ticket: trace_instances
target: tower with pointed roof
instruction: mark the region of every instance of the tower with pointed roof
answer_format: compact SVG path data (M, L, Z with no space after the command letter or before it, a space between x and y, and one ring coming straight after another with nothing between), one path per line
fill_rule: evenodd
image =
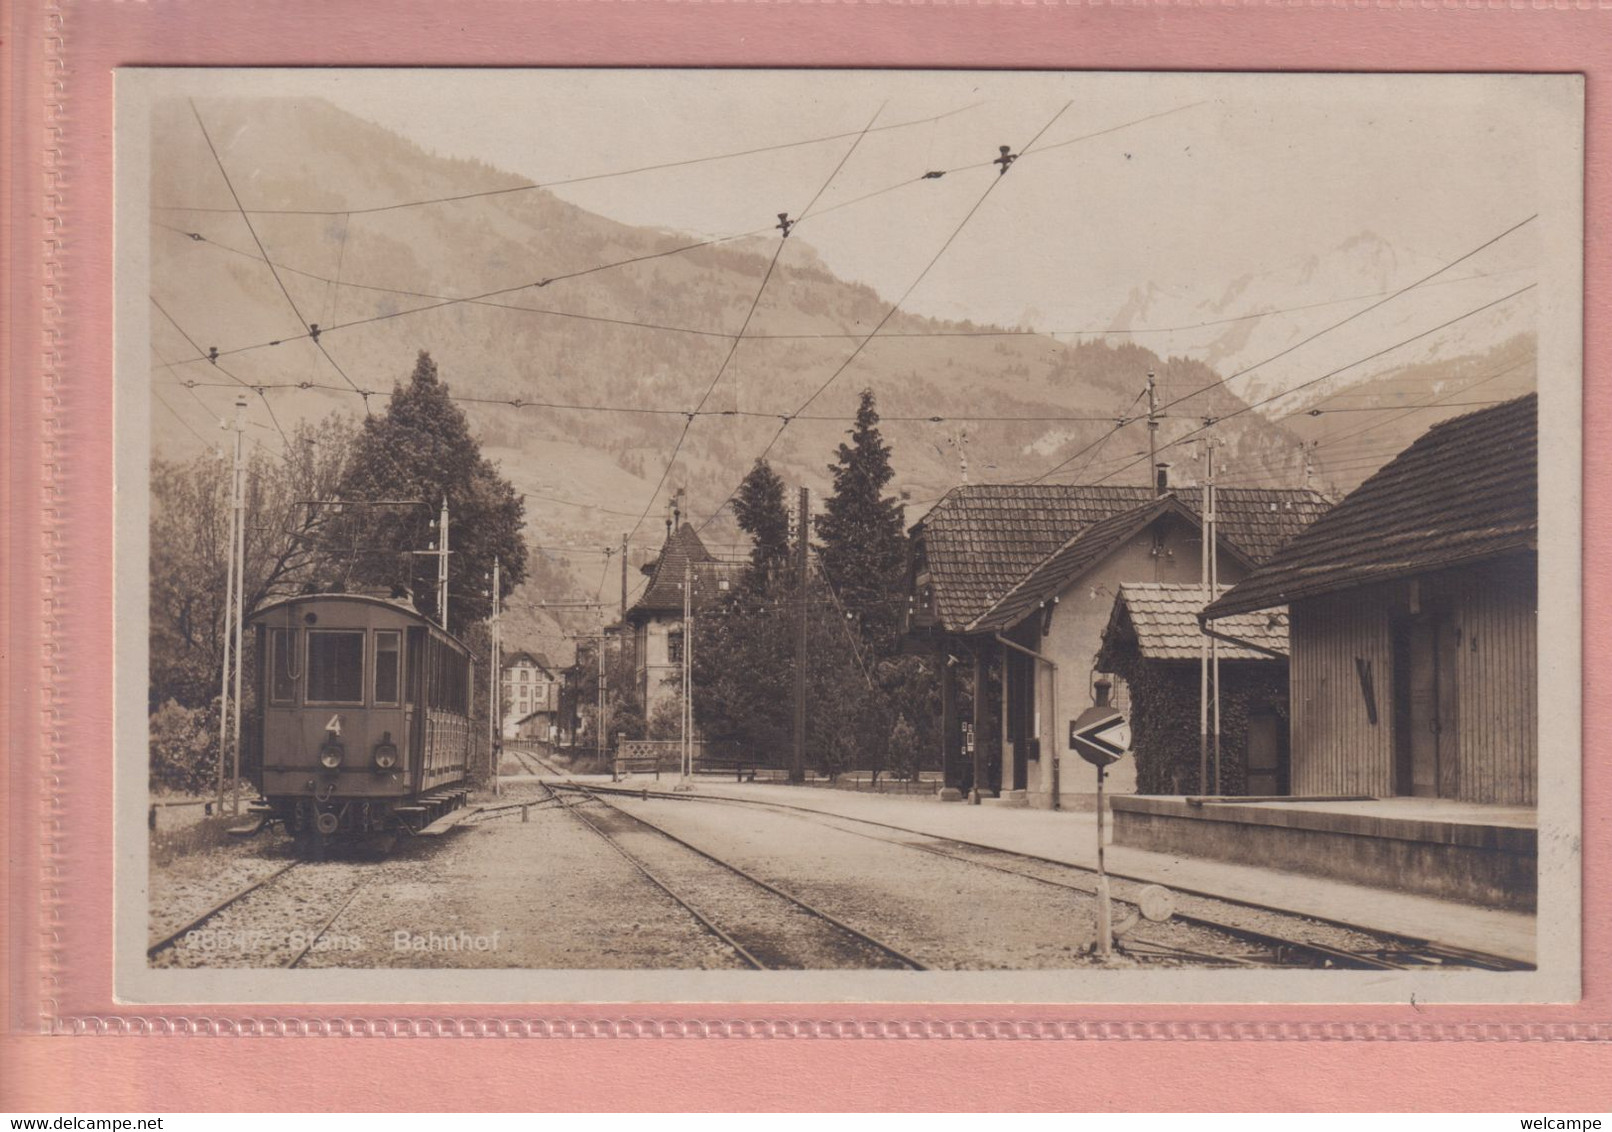
M676 513L669 520L667 538L656 558L642 568L650 581L642 594L626 613L625 621L633 633L637 688L646 720L652 717L658 703L679 695L684 646L684 585L686 574L693 573L694 587L690 603L696 611L716 600L734 581L739 566L719 560L710 553L691 524L679 522Z

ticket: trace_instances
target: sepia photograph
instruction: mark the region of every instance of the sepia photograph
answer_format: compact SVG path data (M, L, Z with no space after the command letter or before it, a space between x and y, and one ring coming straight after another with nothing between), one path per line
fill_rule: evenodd
M1578 999L1584 80L1572 75L919 71L125 69L116 75L116 993L123 1002L1570 1002Z

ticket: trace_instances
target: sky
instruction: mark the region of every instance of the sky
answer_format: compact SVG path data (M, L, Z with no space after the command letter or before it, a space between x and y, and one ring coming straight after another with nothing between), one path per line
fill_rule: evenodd
M1150 282L1183 301L1215 301L1233 280L1332 255L1357 235L1371 233L1392 249L1406 278L1444 263L1541 209L1574 166L1546 142L1567 104L1562 81L1524 76L1324 76L931 72L520 71L339 73L317 84L319 95L443 155L473 157L541 183L909 122L920 124L785 150L558 187L561 197L619 220L711 236L768 229L782 210L795 217L817 202L795 233L841 276L867 283L916 313L1046 327L1104 324L1136 287ZM1527 268L1539 254L1534 242L1520 238L1494 248L1477 267L1498 272ZM989 164L1004 143L1023 156L973 214L933 268L925 267L998 174ZM846 204L934 169L954 172Z

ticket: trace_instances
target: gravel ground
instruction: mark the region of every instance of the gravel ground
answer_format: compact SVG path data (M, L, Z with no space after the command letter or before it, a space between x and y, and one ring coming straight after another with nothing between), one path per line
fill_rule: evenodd
M732 806L721 806L719 839L710 818L684 802L611 800L724 857L933 966L960 969L1063 967L1084 965L1095 930L1095 879L1090 872L936 838L896 834L837 818L758 809L740 816ZM1177 910L1239 927L1351 950L1368 950L1385 945L1385 939L1293 916L1197 897L1177 896ZM1145 950L1170 948L1267 964L1276 962L1271 951L1222 931L1173 919L1161 924L1140 920L1123 938ZM1150 954L1133 956L1145 966L1198 966L1206 960ZM915 850L914 845L1028 874L1024 878ZM1119 902L1136 895L1143 886L1115 881L1111 892ZM1078 893L1029 879L1035 876L1084 889ZM1130 907L1118 902L1114 918L1121 923Z
M1174 892L1176 911L1234 927L1347 950L1372 950L1394 942L1394 937L1365 933L1293 914ZM1070 883L1095 894L1096 878L1092 871L1068 864L1037 860L1001 850L938 837L905 834L860 825L855 820L829 816L819 818L786 810L789 816L872 837L880 837L930 849L1066 884ZM1218 940L1222 950L1231 938L1194 925L1145 923L1129 933L1131 937L1192 949ZM1116 879L1111 882L1111 896L1118 901L1133 901L1146 885ZM1184 928L1187 934L1165 940L1159 933L1163 927ZM1238 954L1247 954L1249 945L1240 943Z
M731 935L768 969L905 969L898 960L847 931L649 829L628 816L598 803L577 801L573 817L595 823L611 840L651 870L658 878L712 922Z
M680 802L611 798L627 812L640 815L713 852L936 969L1020 969L1076 967L1093 962L1083 954L1093 939L1094 913L1091 899L1073 893L1063 894L1029 880L983 870L770 811L722 807L717 814Z
M266 876L293 860L288 839L270 839L266 834L250 841L236 842L178 857L165 865L152 864L149 874L148 935L153 942L174 931L225 897Z
M744 967L737 955L572 817L552 806L541 806L522 824L518 812L464 827L444 837L400 842L390 855L356 849L322 861L305 862L208 920L196 934L152 958L152 966L255 967L284 965L338 908L342 909L298 967L598 969L715 969ZM183 858L152 873L151 939L157 939L236 890L294 860L288 842L253 842ZM510 793L501 802L522 800L520 793Z
M741 969L744 960L578 820L554 804L540 804L521 822L518 808L483 816L442 838L401 840L389 854L372 845L342 849L319 861L304 861L220 913L151 961L153 966L246 967L282 966L312 942L298 966L368 968ZM585 802L587 813L670 886L770 967L807 969L891 967L891 957L624 817L638 814L936 969L1054 969L1089 965L1095 918L1094 879L1088 871L952 841L861 825L849 818L726 804L612 797L622 814ZM154 941L241 888L297 861L288 838L269 834L207 848L152 866L149 934ZM1115 965L1157 967L1205 965L1168 948L1270 963L1257 944L1176 920L1162 925L1141 921L1124 938L1148 953L1117 958ZM1285 914L1178 894L1177 909L1252 929L1357 951L1382 947L1386 939ZM545 801L538 786L512 785L495 805ZM1115 881L1115 898L1134 897L1140 886ZM955 860L916 850L917 846L968 859ZM1031 874L1013 877L981 863Z

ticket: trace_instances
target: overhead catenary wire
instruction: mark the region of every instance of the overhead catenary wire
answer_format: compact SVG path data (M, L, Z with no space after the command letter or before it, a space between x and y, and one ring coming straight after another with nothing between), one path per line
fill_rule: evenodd
M678 457L694 421L725 373L752 319L780 257L792 226L786 213L780 213L778 227L781 233L772 257L752 300L743 322L715 376L693 411L687 418L659 479L645 506L628 535L628 541L635 534L653 507ZM807 215L859 146L884 108L882 103L801 212L801 216Z
M859 341L848 357L796 408L796 414L803 412L845 372L879 331L896 313L911 294L923 281L996 188L1005 178L1008 169L1005 149L1001 174L990 182L904 292L889 308L870 333ZM1072 100L1063 105L1018 153L1022 154L1031 150L1035 143L1072 106ZM777 430L757 457L757 461L765 460L789 426L795 414L783 419ZM702 523L698 530L702 531L737 497L737 485L728 496Z
M855 420L854 414L797 414L739 409L697 410L629 404L574 403L534 400L520 397L504 398L449 394L447 398L455 403L528 409L629 414L671 417L724 417L838 423L848 423ZM1113 422L1115 414L1082 414L1028 413L1016 415L969 414L948 416L937 414L919 415L881 414L881 420L892 423L1031 424ZM344 394L367 393L371 396L385 395L376 390L360 391L318 382L249 382L236 380L256 392L269 392L302 390ZM226 384L176 378L168 384L190 388L231 387Z
M285 453L288 459L292 448L290 440L263 394L262 390L253 386L214 361L214 365L237 385L249 389L255 389L269 414L271 420L285 447ZM195 340L154 295L147 295L150 301L178 333L199 353L204 353ZM158 358L168 365L165 358L159 353Z
M1031 479L1021 482L1032 483L1041 482L1048 476L1057 472L1089 451L1092 455L1076 474L1082 474L1094 461L1107 441L1128 425L1144 418L1135 418L1130 415L1142 398L1148 394L1145 385L1117 419L1113 427L1098 438L1048 470Z
M321 329L320 334L343 330L455 305L480 303L496 297L637 263L764 234L771 228L758 228L726 236L709 238L655 252L600 264L590 267L466 296L447 298L420 306L335 324ZM1032 151L1027 145L1014 159L1098 137L1204 104L1199 102L1149 115ZM306 337L318 338L309 332L219 351L221 357L277 346ZM988 167L995 161L960 167L949 172ZM354 215L355 209L331 210L332 214ZM903 183L915 183L928 179L928 174ZM182 232L194 239L206 239L198 233ZM814 215L821 216L831 209L824 209ZM265 252L261 254L266 263L270 261Z
M1230 375L1195 389L1191 392L1177 397L1160 406L1161 411L1169 409L1218 387L1224 386L1229 382L1254 371L1262 366L1278 359L1336 329L1410 291L1426 284L1444 272L1464 261L1469 259L1497 243L1537 218L1537 213L1514 224L1448 263L1408 284L1395 290L1372 304L1330 325L1303 338L1280 351L1265 358ZM1075 457L1066 458L1047 471L1040 474L1028 482L1040 482L1064 467L1081 453L1077 453ZM1301 385L1278 395L1267 398L1257 404L1263 405L1305 386ZM1107 436L1098 438L1089 448L1106 443ZM1529 289L1534 285L1530 285L1505 297L1510 298ZM1229 417L1239 415L1249 409L1245 408L1226 415ZM1113 431L1117 431L1131 421L1121 421ZM1198 429L1186 435L1198 435L1204 429ZM1111 475L1135 465L1129 463L1126 468L1118 469ZM1172 441L1164 447L1172 447L1176 442ZM1476 309L1481 311L1492 303ZM1308 385L1316 383L1312 381L1304 384Z
M1360 428L1332 436L1320 438L1321 443L1332 444L1370 432L1418 411L1445 403L1449 397L1464 395L1538 361L1533 355L1529 355L1493 373L1461 385L1456 389L1433 400L1419 405L1386 407L1399 415L1386 421L1374 421Z
M256 215L297 215L306 216L369 215L382 212L514 194L685 167L826 143L861 135L855 130L711 155L657 163L620 170L522 184L491 189L380 205L351 207L339 209L285 209L261 208L249 210ZM974 103L939 115L891 124L860 133L893 131L945 120L977 108L985 103ZM204 212L228 212L233 210L214 206L162 205L156 207L164 211Z
M1005 328L999 327L910 331L883 329L879 339L964 339L1094 337L1112 337L1183 333L1390 295L1393 291L1385 290L1171 326L1056 328ZM430 300L440 304L459 303L533 315L693 336L726 339L734 336L727 331L499 302L473 296L453 295L335 278L274 261L279 270L331 286ZM753 341L827 341L860 338L862 331L817 331L784 333L750 333L746 337ZM261 263L258 255L193 230L158 222L153 226L207 246ZM1506 271L1479 273L1437 282L1434 286L1448 286L1515 273L1522 268ZM333 314L326 331L344 329L350 324L335 324ZM174 364L187 364L208 359L196 356ZM830 210L814 212L814 218Z
M153 391L154 396L180 424L206 446L210 442L190 424L159 392Z
M189 102L194 117L240 216L276 283L300 325L332 367L356 390L357 386L319 340L318 327L307 320L272 262L239 196L193 99ZM366 413L370 412L366 395L365 400Z
M1193 392L1167 402L1160 408L1166 410L1184 401L1247 375L1295 351L1325 335L1381 307L1399 297L1427 283L1443 273L1488 249L1532 222L1539 216L1535 213L1514 224L1433 271L1395 290L1365 307L1323 328L1308 335L1276 352L1229 375L1212 382Z
M1537 287L1537 283L1532 283L1431 327L1318 376L1244 406L1219 418L1209 418L1205 424L1160 446L1160 451L1177 446L1208 431L1217 423L1243 415L1369 361L1456 324L1517 297ZM1135 465L1133 461L1099 479L1099 483Z

